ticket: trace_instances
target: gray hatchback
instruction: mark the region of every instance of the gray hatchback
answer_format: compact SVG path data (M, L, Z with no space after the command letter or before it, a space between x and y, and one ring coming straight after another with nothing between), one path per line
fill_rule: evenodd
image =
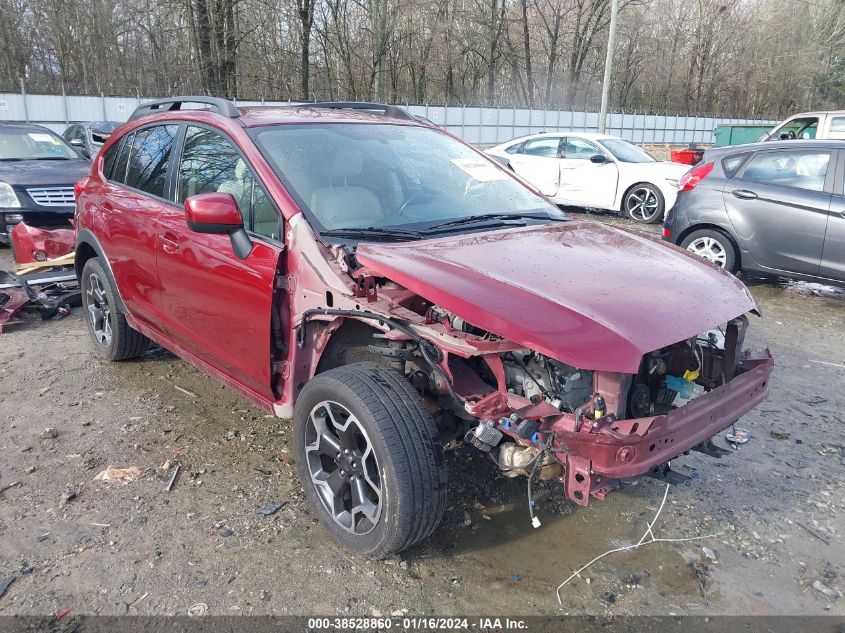
M731 272L746 271L845 286L845 142L841 141L789 141L758 143L705 150L703 160L680 179L678 200L664 219L663 239L681 246Z

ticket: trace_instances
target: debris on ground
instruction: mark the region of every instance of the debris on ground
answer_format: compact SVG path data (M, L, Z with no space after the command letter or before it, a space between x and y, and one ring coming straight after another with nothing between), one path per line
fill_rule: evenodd
M700 591L701 592L705 607L709 606L706 590L706 581L710 574L709 566L695 562L691 562L690 566L699 585Z
M771 437L781 440L788 440L790 436L790 433L775 430L771 430L770 433Z
M271 500L263 504L259 509L259 514L266 517L270 516L274 514L283 507L287 504L287 501L278 502Z
M1 487L0 488L0 494L13 487L19 486L23 484L19 481L16 481L12 483Z
M752 436L751 432L743 429L734 428L733 430L725 435L726 439L734 448L738 448L738 446L746 443L750 440Z
M824 543L829 545L830 541L829 537L822 531L810 525L800 522L796 521L797 525L805 530Z
M13 249L14 262L17 267L37 265L69 255L74 251L75 237L73 229L42 229L30 226L22 221L14 226L9 235Z
M61 497L61 505L65 505L76 498L77 495L75 491L71 490L67 490Z
M176 464L165 488L165 492L169 492L172 488L179 473L180 469L180 465Z
M197 603L188 608L187 613L188 617L198 617L206 615L209 606L205 603Z
M70 267L57 270L38 271L40 264L25 274L23 270L16 273L0 269L0 335L7 327L21 322L20 314L31 309L38 313L43 321L57 316L63 319L70 311L71 307L81 305L81 295L71 259Z
M56 439L58 436L58 431L54 428L48 427L44 429L41 435L41 439Z
M838 591L832 588L818 580L815 580L812 584L812 588L819 593L823 595L830 600L833 601L837 600L840 595Z
M704 558L712 562L717 562L717 557L715 553L711 548L707 547L702 547L702 553Z
M188 390L177 385L174 385L174 388L178 391L192 398L197 398L198 396L194 393Z
M97 474L94 479L96 481L113 482L120 481L128 483L137 479L141 476L142 470L137 466L132 466L124 468L119 468L109 464L106 469Z
M4 596L8 589L14 581L15 579L13 576L4 580L0 580L0 599Z

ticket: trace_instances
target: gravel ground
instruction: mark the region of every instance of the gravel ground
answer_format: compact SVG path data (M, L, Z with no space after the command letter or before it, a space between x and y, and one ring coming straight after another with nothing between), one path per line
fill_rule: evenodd
M525 479L503 479L487 461L459 447L449 450L450 498L445 520L434 536L399 558L382 562L363 561L335 547L305 505L292 460L288 423L269 416L167 352L156 348L138 361L111 365L93 355L79 308L63 321L28 321L0 337L0 581L14 580L0 600L0 614L185 614L191 607L212 614L670 614L843 614L845 516L843 512L845 401L845 294L810 284L748 283L764 314L753 320L747 343L754 348L769 346L777 359L768 401L739 422L753 438L721 461L695 453L672 464L693 479L672 489L654 533L661 538L716 534L702 541L655 544L604 558L562 589L559 607L554 588L576 568L608 549L638 541L661 501L665 485L646 479L581 508L565 502L556 484L541 484L537 499L542 528L533 530L526 510ZM109 465L140 468L142 476L128 484L94 481L95 475ZM258 511L269 501L285 504L268 517ZM176 463L181 469L170 492L164 490ZM609 215L595 215L598 220L627 224ZM10 262L9 250L1 250L0 265Z

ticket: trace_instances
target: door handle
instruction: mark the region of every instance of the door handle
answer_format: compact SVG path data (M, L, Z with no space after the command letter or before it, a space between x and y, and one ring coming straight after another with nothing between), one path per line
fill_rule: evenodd
M757 199L759 197L755 192L747 190L740 189L738 190L734 190L731 192L733 196L740 199L749 200Z
M158 236L162 246L162 250L170 254L175 253L179 246L179 243L175 236L171 234L165 235L163 234Z

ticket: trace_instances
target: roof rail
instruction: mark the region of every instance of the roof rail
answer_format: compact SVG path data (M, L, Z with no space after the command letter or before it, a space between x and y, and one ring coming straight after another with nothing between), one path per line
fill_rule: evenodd
M149 101L137 107L129 118L130 121L150 113L181 110L183 104L192 103L209 105L213 110L222 115L231 118L236 118L240 116L240 112L232 102L223 98L203 96L176 96Z
M344 109L359 110L374 113L380 113L386 116L394 118L410 120L416 120L416 118L404 109L397 106L376 103L358 102L317 102L313 103L303 103L296 107L332 109Z

